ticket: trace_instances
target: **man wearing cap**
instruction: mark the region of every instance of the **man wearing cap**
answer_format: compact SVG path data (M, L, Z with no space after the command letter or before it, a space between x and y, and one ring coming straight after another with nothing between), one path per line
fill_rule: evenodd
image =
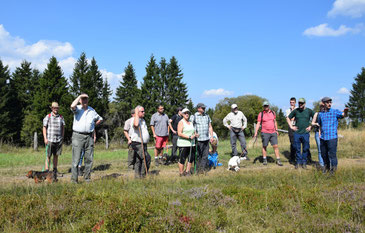
M290 142L290 150L289 163L293 164L294 166L296 163L296 153L294 139L294 132L289 126L288 128L288 134ZM286 110L285 118L286 117L288 117L291 112L296 108L296 99L297 98L293 97L291 98L290 99L290 108ZM294 126L295 124L295 120L293 119L291 119L291 125Z
M44 142L46 146L46 152L47 156L45 164L45 170L49 170L49 164L51 156L53 155L53 169L55 180L57 180L57 171L58 157L62 152L62 144L64 136L64 131L65 122L62 116L58 113L59 107L58 102L53 102L51 106L52 112L44 117L43 122L43 132Z
M300 107L294 110L286 117L288 125L294 132L294 140L296 152L296 158L297 162L295 166L296 170L301 165L303 169L307 169L306 165L307 163L307 157L309 152L310 146L311 119L314 115L314 112L310 109L306 107L306 101L304 98L300 98L298 102ZM296 123L294 127L291 123L291 121L294 117Z
M197 112L194 115L190 116L190 117L189 121L192 122L198 135L197 140L197 166L197 171L198 173L202 173L206 171L208 166L209 143L209 141L213 141L213 129L211 124L211 120L208 114L205 113L206 106L202 103L199 103L196 108L197 108Z
M71 105L71 109L74 114L73 126L72 143L72 151L71 182L76 183L78 182L78 168L77 170L81 155L83 149L84 151L84 162L85 166L84 175L84 179L87 183L91 181L91 170L93 163L94 142L93 137L93 131L95 130L95 126L100 124L103 119L92 107L88 106L88 94L83 93L74 100ZM80 103L80 105L76 104Z
M239 112L237 104L232 104L231 107L231 112L227 114L227 115L223 120L223 125L229 129L230 133L230 140L232 151L231 157L239 155L238 154L236 147L237 138L238 139L240 143L242 152L242 156L249 160L246 149L246 142L243 130L247 127L247 119L244 114L240 111Z
M180 107L178 107L175 115L173 115L169 121L169 126L172 133L172 142L173 146L171 154L171 160L173 161L177 159L177 141L179 136L177 131L178 129L178 125L179 121L183 118L182 113L182 108Z
M155 165L158 166L162 157L163 149L166 147L168 139L169 131L169 120L168 116L164 113L164 106L160 104L157 108L157 112L152 115L150 123L151 128L153 135L155 139L155 151L154 149L155 157Z
M132 128L132 123L135 112L135 109L132 109L131 112L131 118L125 121L124 128L124 134L128 141L128 157L127 164L128 168L133 170L134 168L135 160L132 158L134 157L133 155L134 153L132 148L131 145L132 142L130 136L130 131Z
M262 143L263 165L267 165L267 147L269 143L270 141L270 143L274 149L275 154L277 161L276 159L276 164L279 166L283 166L283 165L280 160L280 158L278 146L278 135L276 117L276 113L269 108L269 102L264 100L263 105L263 111L259 113L258 117L257 118L257 123L255 131L254 138L256 138L261 124L261 133Z
M320 142L321 154L324 161L324 168L323 173L329 170L332 175L336 172L338 163L337 156L337 148L338 136L337 132L338 124L338 120L342 118L347 116L348 112L348 108L344 108L344 113L336 109L331 109L332 103L332 99L329 97L325 97L321 99L324 104L324 110L318 114L318 122L320 126L320 130L321 134L320 137Z

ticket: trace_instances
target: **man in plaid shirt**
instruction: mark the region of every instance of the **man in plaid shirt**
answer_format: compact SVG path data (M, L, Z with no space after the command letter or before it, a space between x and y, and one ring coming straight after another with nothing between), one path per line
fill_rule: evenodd
M336 109L331 109L332 103L332 99L328 97L325 97L321 99L324 104L325 110L319 113L318 118L318 122L320 126L320 142L321 154L324 161L324 168L323 172L325 173L329 170L331 174L334 174L337 169L337 164L338 164L336 152L337 152L337 145L338 137L337 133L338 123L338 119L340 119L347 116L348 108L344 108L344 113Z
M64 134L64 130L65 122L62 116L58 113L59 107L58 102L53 102L51 106L52 112L46 116L43 120L43 130L44 142L46 146L46 150L47 156L45 164L45 170L49 170L49 164L50 158L53 153L53 169L56 180L58 178L56 177L57 171L58 157L62 152L62 145Z
M200 103L197 106L197 112L193 115L190 117L189 121L192 122L198 135L197 141L197 161L195 161L197 166L197 169L198 173L201 173L207 170L208 164L209 145L209 141L213 141L213 129L211 124L211 120L208 114L205 113L205 109L206 107L204 104Z

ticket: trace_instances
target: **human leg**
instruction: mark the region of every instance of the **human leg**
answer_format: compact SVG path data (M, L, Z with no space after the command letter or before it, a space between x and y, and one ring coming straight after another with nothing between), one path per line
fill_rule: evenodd
M85 137L86 143L85 145L84 160L85 167L84 172L84 179L86 180L90 180L91 176L91 171L93 163L94 147L94 141L92 136L88 135Z
M321 167L325 166L324 165L324 162L321 154L321 150L320 141L319 132L315 132L315 139L317 147L318 153L318 160Z
M300 134L295 133L293 134L294 138L294 142L296 151L296 159L297 165L301 165L302 164L301 145L301 138Z
M80 160L82 150L84 146L85 142L83 135L78 134L74 132L72 136L72 154L71 177L71 181L73 182L77 182L78 180L78 172L77 168Z
M232 157L237 155L238 153L236 147L237 136L235 132L232 130L230 130L230 140L232 152L231 157L232 155Z
M330 171L336 171L337 169L338 162L337 157L337 151L338 139L336 138L334 139L328 140L328 154L330 165Z

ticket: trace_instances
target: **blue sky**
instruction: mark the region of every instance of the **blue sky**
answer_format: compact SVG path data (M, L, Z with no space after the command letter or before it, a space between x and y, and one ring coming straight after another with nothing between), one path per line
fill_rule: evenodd
M162 57L168 58L175 56L183 69L184 79L189 89L189 95L194 103L203 102L213 108L217 102L225 97L234 97L246 94L255 94L268 99L272 103L284 109L288 107L290 97L306 97L308 105L324 96L333 97L335 107L342 108L348 100L348 93L356 75L365 65L364 55L365 49L365 0L352 0L262 1L96 1L3 1L0 17L0 59L13 69L24 59L31 61L34 66L42 70L52 54L58 58L66 76L70 76L74 63L83 51L89 57L95 57L104 75L115 89L129 60L134 65L138 80L142 81L148 59L153 54L158 60Z

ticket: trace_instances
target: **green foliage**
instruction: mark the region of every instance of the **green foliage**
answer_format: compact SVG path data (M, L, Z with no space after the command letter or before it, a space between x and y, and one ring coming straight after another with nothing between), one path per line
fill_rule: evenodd
M39 119L37 115L32 112L31 110L27 110L25 113L24 122L23 126L21 130L21 139L26 146L31 146L33 142L34 138L34 132L37 132L38 136L38 139L43 138L42 135L42 120ZM40 141L38 142L44 142L42 141L44 140Z
M279 129L288 129L288 125L286 119L286 118L281 108L279 111L279 112L276 113L276 117L278 128Z
M72 93L74 98L75 98L83 92L87 92L85 91L91 86L86 84L90 84L92 85L91 79L89 77L90 73L89 72L89 66L87 62L86 54L83 51L80 56L74 67L73 72L73 73L70 78L71 83L70 88L71 93Z
M352 85L352 89L350 92L349 102L345 106L349 108L349 115L352 120L361 122L365 122L365 68L363 67L360 74L357 74L355 81Z

